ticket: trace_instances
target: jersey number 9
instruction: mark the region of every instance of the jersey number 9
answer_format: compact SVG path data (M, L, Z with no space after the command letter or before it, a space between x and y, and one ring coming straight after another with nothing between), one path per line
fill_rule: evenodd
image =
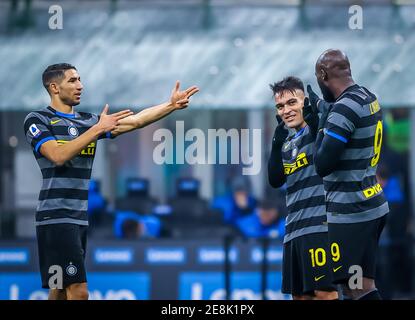
M380 156L381 149L382 143L383 128L382 121L379 120L376 127L374 142L374 155L371 161L371 165L372 167L376 166L379 160Z

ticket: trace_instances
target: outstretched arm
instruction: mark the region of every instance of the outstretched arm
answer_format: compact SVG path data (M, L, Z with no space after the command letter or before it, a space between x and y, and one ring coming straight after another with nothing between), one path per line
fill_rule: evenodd
M93 141L97 140L99 136L107 132L114 130L119 122L125 117L129 116L133 113L128 110L124 110L113 114L108 115L108 105L106 105L101 113L99 122L75 139L62 144L60 144L54 139L47 141L41 145L39 150L42 155L54 163L58 166L62 166L66 161L70 160L76 156Z
M144 127L165 117L175 110L183 109L187 107L190 101L189 98L199 91L199 88L195 86L190 87L184 91L180 91L180 83L178 80L171 94L170 101L166 102L156 106L150 107L141 111L136 114L130 116L119 121L119 124L111 133L112 136L116 136L130 131Z

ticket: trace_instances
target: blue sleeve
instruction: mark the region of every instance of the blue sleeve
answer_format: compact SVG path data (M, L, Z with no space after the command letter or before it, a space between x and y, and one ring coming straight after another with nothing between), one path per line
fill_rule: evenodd
M314 158L314 164L317 174L321 177L327 176L335 170L337 164L340 159L343 152L345 148L346 144L342 141L329 135L325 135L321 130L317 136L315 143Z
M24 122L24 130L27 142L30 144L35 152L39 152L41 146L46 142L52 140L57 140L50 131L48 124L39 118L36 113L30 113L26 118Z

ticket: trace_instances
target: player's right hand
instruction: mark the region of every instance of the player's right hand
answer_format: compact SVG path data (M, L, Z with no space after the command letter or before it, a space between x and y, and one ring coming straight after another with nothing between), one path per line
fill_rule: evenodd
M310 99L306 97L305 97L304 101L303 114L304 121L306 122L310 129L310 131L314 137L316 136L318 128L319 122L318 110L317 110L316 106L310 103Z
M272 143L279 146L282 146L286 139L288 135L288 130L285 126L285 124L283 120L278 115L276 116L277 122L277 126L274 132L273 140Z
M307 85L307 90L309 97L309 101L311 106L313 110L319 110L318 106L321 101L321 100L317 94L313 91L311 85Z
M183 91L180 91L180 82L176 81L175 87L173 88L170 99L170 102L174 108L175 109L183 109L187 107L190 102L190 97L199 92L199 87L195 86L190 87Z
M109 132L115 129L118 124L118 121L129 116L133 114L133 112L128 109L120 111L116 113L110 114L108 114L109 108L108 104L106 104L101 113L100 116L99 122L97 123L98 127L104 131L105 132Z

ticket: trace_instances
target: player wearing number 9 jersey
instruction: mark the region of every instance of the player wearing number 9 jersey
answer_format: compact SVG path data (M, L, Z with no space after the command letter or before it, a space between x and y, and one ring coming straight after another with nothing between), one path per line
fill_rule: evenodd
M330 111L321 117L315 146L314 161L317 173L322 176L325 190L329 240L333 257L332 273L334 281L343 285L343 293L353 299L381 299L374 282L378 240L383 229L389 208L382 189L376 179L376 171L381 151L383 127L382 122L382 112L376 96L365 88L354 83L351 74L350 64L346 55L338 50L328 50L319 57L316 66L316 76L325 101L334 102ZM351 287L348 280L352 275L350 266L358 266L356 270L360 267L363 273L363 287L359 288ZM320 101L310 97L311 103L318 105ZM309 87L310 96L315 95Z

